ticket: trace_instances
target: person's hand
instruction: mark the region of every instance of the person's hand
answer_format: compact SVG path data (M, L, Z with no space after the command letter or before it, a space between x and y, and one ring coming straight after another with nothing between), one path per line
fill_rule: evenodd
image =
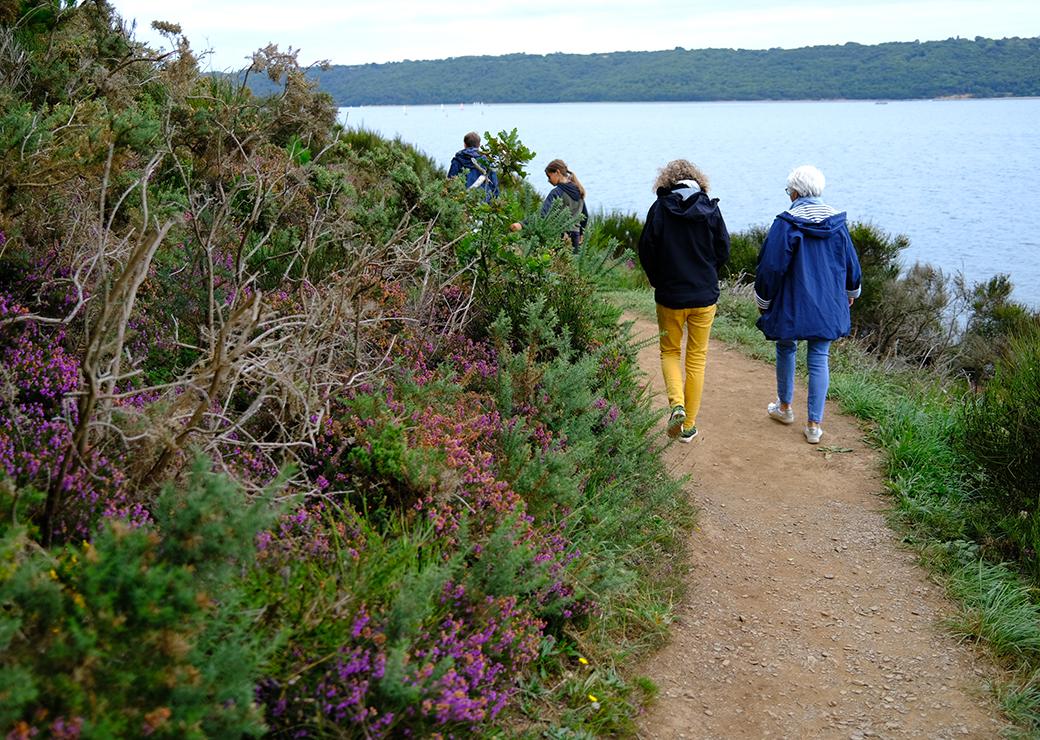
M512 232L520 231L523 227L522 223L518 222L514 222L509 227Z
M852 297L848 297L848 304L850 308L851 308L855 300L856 299Z

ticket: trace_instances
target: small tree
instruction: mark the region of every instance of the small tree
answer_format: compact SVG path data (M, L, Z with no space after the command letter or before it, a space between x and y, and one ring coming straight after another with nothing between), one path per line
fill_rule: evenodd
M500 131L497 137L486 131L484 135L486 151L499 178L500 184L507 188L514 189L519 187L526 176L525 165L536 157L536 152L529 150L519 139L517 129L513 128L510 132Z

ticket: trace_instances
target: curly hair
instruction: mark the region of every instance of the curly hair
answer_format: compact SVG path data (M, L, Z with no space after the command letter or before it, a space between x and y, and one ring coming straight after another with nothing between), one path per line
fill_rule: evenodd
M694 164L684 159L677 159L670 162L661 168L652 188L655 193L661 188L666 188L674 185L683 180L695 180L705 193L709 193L710 183L709 178Z

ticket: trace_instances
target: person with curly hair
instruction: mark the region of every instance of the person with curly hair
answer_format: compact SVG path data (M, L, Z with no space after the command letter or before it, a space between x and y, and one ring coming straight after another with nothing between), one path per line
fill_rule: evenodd
M676 159L661 168L654 184L657 199L650 207L639 241L638 252L640 263L654 289L660 338L661 365L670 408L667 432L669 436L688 443L698 436L696 422L703 392L708 342L719 296L718 273L730 255L730 237L716 198L709 198L710 180L700 169L686 159ZM684 371L682 359L684 331L686 336Z

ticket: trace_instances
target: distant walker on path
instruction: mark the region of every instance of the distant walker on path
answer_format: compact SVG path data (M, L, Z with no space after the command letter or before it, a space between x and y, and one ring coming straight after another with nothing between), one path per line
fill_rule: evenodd
M470 132L465 135L463 141L465 147L454 155L449 167L448 174L449 179L465 173L466 189L482 189L486 192L485 200L489 201L499 195L499 186L497 177L486 155L480 151L481 136L475 132Z
M790 208L776 216L760 251L756 272L755 293L760 315L757 325L767 338L776 342L777 399L767 405L767 416L784 424L793 424L795 417L792 406L797 340L807 340L808 386L806 440L811 444L818 444L823 434L821 426L829 383L829 348L833 340L849 335L851 328L850 308L861 292L861 267L847 227L846 215L820 200L825 183L824 174L814 166L802 165L788 174L786 191L791 203Z
M564 238L569 239L574 253L578 253L582 241L589 216L585 200L586 190L578 178L561 159L553 159L544 169L549 183L554 186L544 200L540 212L543 217L549 213L555 201L559 201L575 217L581 216L574 230L562 234ZM523 229L524 222L515 222L509 227L513 232Z

